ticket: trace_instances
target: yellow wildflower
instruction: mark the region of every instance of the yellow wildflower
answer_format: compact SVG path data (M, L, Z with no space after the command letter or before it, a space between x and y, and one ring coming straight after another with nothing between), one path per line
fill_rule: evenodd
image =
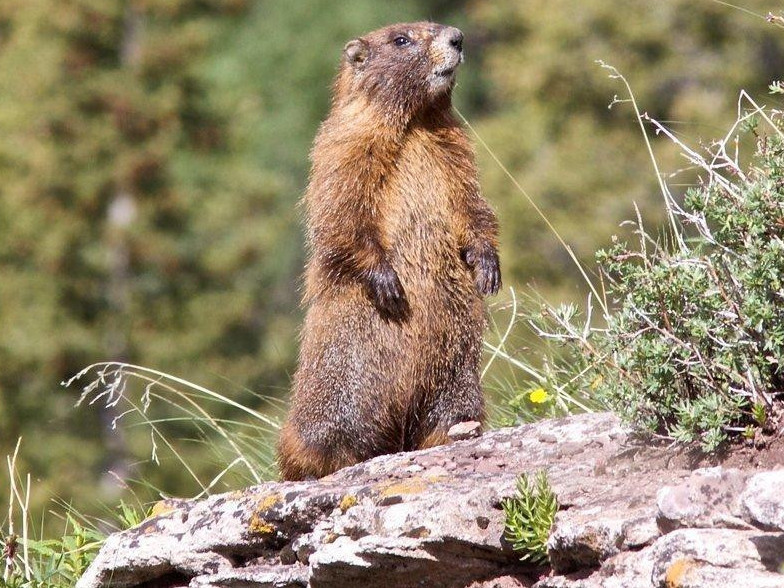
M542 388L538 388L533 390L529 393L529 398L531 402L539 404L544 403L548 401L550 397L546 390Z

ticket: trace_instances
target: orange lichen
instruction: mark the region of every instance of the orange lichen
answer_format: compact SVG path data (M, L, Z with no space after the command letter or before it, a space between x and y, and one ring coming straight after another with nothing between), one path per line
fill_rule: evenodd
M257 513L253 513L248 524L248 530L252 533L262 535L270 535L275 533L276 529L274 525L263 518Z
M687 558L681 558L674 561L668 568L665 575L665 584L666 588L678 588L684 585L684 581L686 577L695 567L696 563L693 559Z
M159 516L167 514L181 509L182 506L185 501L177 499L166 499L157 502L153 505L145 519L150 519Z
M279 493L273 493L260 497L257 501L256 505L250 518L248 529L251 533L262 535L269 535L276 533L276 528L274 524L268 520L268 511L272 508L282 503L283 499Z
M426 480L419 478L410 478L410 479L399 482L389 484L381 490L381 496L386 497L407 494L418 494L424 491L428 488L429 484Z
M348 494L343 496L339 504L340 510L344 513L349 509L354 506L358 503L357 497L350 494Z
M266 511L282 502L282 496L278 493L274 493L265 496L259 499L256 506L256 511Z

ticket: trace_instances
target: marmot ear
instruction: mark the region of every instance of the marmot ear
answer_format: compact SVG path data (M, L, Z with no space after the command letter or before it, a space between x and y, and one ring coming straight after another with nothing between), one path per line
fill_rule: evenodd
M363 39L359 38L348 42L344 48L344 55L347 62L353 67L361 69L365 64L370 54L370 48L368 43Z

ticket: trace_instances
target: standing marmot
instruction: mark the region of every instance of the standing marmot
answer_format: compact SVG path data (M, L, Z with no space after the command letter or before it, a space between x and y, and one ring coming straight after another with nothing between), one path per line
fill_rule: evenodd
M486 323L482 295L497 293L501 281L497 251L497 220L481 194L471 145L451 112L451 96L455 70L462 61L462 33L458 29L427 22L389 26L347 43L334 90L332 109L314 141L309 189L305 196L309 250L304 300L307 310L289 417L280 434L279 463L284 480L317 477L381 454L432 446L446 442L448 429L458 422L483 419L483 399L478 381L483 329Z

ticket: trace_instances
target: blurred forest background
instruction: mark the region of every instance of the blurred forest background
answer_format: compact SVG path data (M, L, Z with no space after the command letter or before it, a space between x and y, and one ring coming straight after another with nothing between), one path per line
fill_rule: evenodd
M279 410L274 399L285 399L296 358L303 237L297 203L306 184L310 143L328 107L331 84L345 41L391 22L432 19L464 29L466 58L454 97L458 107L587 264L638 204L651 225L661 216L657 182L632 111L626 104L607 107L622 87L593 62L602 58L627 75L642 109L693 144L723 135L734 116L740 88L770 105L766 87L784 71L784 36L763 19L777 4L755 0L739 0L739 7L714 0L609 1L523 0L347 0L1 0L0 5L0 456L11 453L19 436L23 437L18 470L34 475L34 511L53 496L90 511L101 501L116 502L119 485L106 474L148 479L175 496L195 492L174 461L163 460L159 469L148 464L148 433L111 431L112 412L73 407L80 390L59 383L94 361L122 360L170 372L262 410ZM477 148L485 194L500 214L504 284L523 292L532 285L552 302L584 299L584 286L567 254L488 154ZM671 144L655 139L656 155L672 186L695 182ZM0 484L0 505L7 504L7 484Z

